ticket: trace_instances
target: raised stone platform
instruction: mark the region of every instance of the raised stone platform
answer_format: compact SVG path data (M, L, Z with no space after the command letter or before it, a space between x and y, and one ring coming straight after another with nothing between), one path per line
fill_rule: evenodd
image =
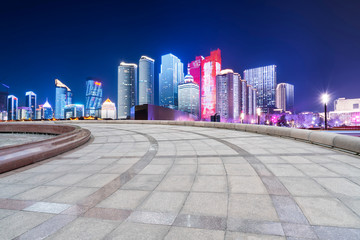
M275 137L247 131L236 131L228 129L172 125L94 123L78 123L80 127L90 130L95 140L72 151L16 171L0 175L0 239L220 239L360 239L360 160L358 156L288 138Z

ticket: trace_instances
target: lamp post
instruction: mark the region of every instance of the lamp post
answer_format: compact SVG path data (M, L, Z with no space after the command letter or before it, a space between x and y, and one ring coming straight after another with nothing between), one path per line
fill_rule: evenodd
M322 101L324 105L325 122L325 130L329 129L328 128L327 123L327 104L329 100L329 95L326 93L325 92L322 96Z
M260 108L257 108L258 122L258 126L260 124L260 120L261 110Z
M243 124L244 116L245 115L243 111L242 111L240 115L241 120L241 124Z

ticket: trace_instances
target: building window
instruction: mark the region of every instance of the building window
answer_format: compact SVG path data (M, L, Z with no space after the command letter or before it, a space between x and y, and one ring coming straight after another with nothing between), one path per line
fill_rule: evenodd
M353 104L353 109L359 109L359 104Z

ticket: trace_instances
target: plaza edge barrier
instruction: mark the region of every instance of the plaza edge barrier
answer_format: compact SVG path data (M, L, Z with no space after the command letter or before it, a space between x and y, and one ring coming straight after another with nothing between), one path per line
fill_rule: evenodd
M298 129L282 127L251 124L229 123L214 122L194 121L178 121L156 120L88 120L81 123L106 123L129 124L151 124L174 125L217 128L237 130L273 136L284 137L294 139L325 146L351 152L360 155L360 137L349 136L315 130Z
M44 140L33 142L17 145L5 146L0 148L0 173L6 172L12 170L37 162L41 161L68 151L73 149L87 142L91 136L91 132L78 126L68 125L51 124L7 123L0 123L0 133L29 133L52 134L57 136Z

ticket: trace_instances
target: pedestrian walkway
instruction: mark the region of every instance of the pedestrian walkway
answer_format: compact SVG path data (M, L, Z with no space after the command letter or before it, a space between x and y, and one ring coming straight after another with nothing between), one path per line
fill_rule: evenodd
M0 175L0 239L180 239L208 240L213 239L291 239L360 239L360 157L295 140L233 130L169 125L80 123L81 127L89 129L94 137L90 142L81 147L38 164Z

